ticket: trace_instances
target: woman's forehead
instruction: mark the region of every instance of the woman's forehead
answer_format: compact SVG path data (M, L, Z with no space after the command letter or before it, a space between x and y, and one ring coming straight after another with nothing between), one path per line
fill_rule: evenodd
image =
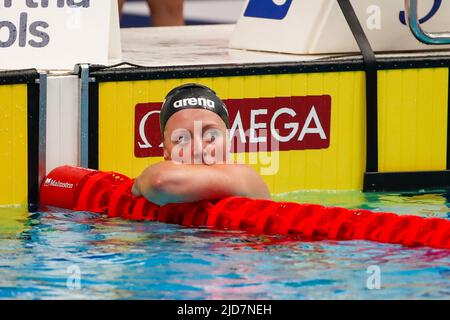
M180 128L184 128L188 129L193 127L195 122L198 122L202 127L209 126L214 126L227 128L222 119L215 113L208 110L198 109L186 109L175 113L175 114L170 117L166 125L166 129L171 130Z

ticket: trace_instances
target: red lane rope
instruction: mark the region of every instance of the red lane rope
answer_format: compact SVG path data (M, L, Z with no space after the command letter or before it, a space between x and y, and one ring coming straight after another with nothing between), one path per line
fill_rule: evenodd
M413 247L422 246L450 249L450 220L435 218L425 218L417 216L403 216L392 213L378 213L365 210L352 210L335 207L324 207L319 205L255 200L243 197L230 197L213 201L201 201L196 203L170 204L161 207L148 201L142 197L135 197L131 192L134 180L113 172L88 172L84 169L64 166L51 172L41 187L41 205L57 205L69 209L104 213L111 217L118 217L131 220L145 220L176 224L188 227L207 227L220 230L241 230L257 234L273 234L297 236L302 239L321 240L367 240ZM62 201L58 196L62 191L66 200ZM64 176L71 184L65 183ZM47 181L59 181L51 184ZM72 184L72 190L67 189Z

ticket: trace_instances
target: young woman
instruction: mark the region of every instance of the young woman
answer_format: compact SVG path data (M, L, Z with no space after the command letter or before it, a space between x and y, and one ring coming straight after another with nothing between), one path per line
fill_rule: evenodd
M134 195L143 196L152 202L158 204L195 202L201 200L212 200L230 196L241 196L264 199L270 199L270 194L266 185L258 173L248 166L233 163L229 160L230 146L228 131L230 124L227 108L215 92L207 87L196 84L186 84L173 89L167 96L161 110L160 121L163 140L164 161L148 167L136 180L132 190Z

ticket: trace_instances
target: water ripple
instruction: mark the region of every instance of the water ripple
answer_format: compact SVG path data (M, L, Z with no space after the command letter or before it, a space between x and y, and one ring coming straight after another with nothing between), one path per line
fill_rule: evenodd
M52 210L26 216L21 212L2 209L0 215L0 299L271 299L450 299L450 251L425 248L410 248L364 241L338 242L334 241L302 242L281 237L247 235L242 232L229 232L188 228L152 222L132 222L119 219L108 219L98 214ZM340 205L352 208L367 208L379 211L393 211L400 214L409 213L425 216L449 216L447 193L439 191L434 193L381 194L345 193L299 193L275 196L280 200ZM368 266L378 266L381 272L381 290L368 290ZM70 288L70 280L79 271L80 289Z

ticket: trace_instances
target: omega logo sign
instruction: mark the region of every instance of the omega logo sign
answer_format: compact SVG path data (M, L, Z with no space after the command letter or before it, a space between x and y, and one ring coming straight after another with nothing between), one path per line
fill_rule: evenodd
M224 101L228 108L231 126L230 134L235 144L242 146L236 150L255 150L254 146L263 143L272 151L280 151L314 149L324 149L330 146L331 98L328 94L321 96L302 96L286 97L230 99ZM162 103L145 103L137 104L135 110L135 156L139 158L146 157L155 157L163 155L159 119L159 114ZM271 141L277 141L275 150L271 145Z

